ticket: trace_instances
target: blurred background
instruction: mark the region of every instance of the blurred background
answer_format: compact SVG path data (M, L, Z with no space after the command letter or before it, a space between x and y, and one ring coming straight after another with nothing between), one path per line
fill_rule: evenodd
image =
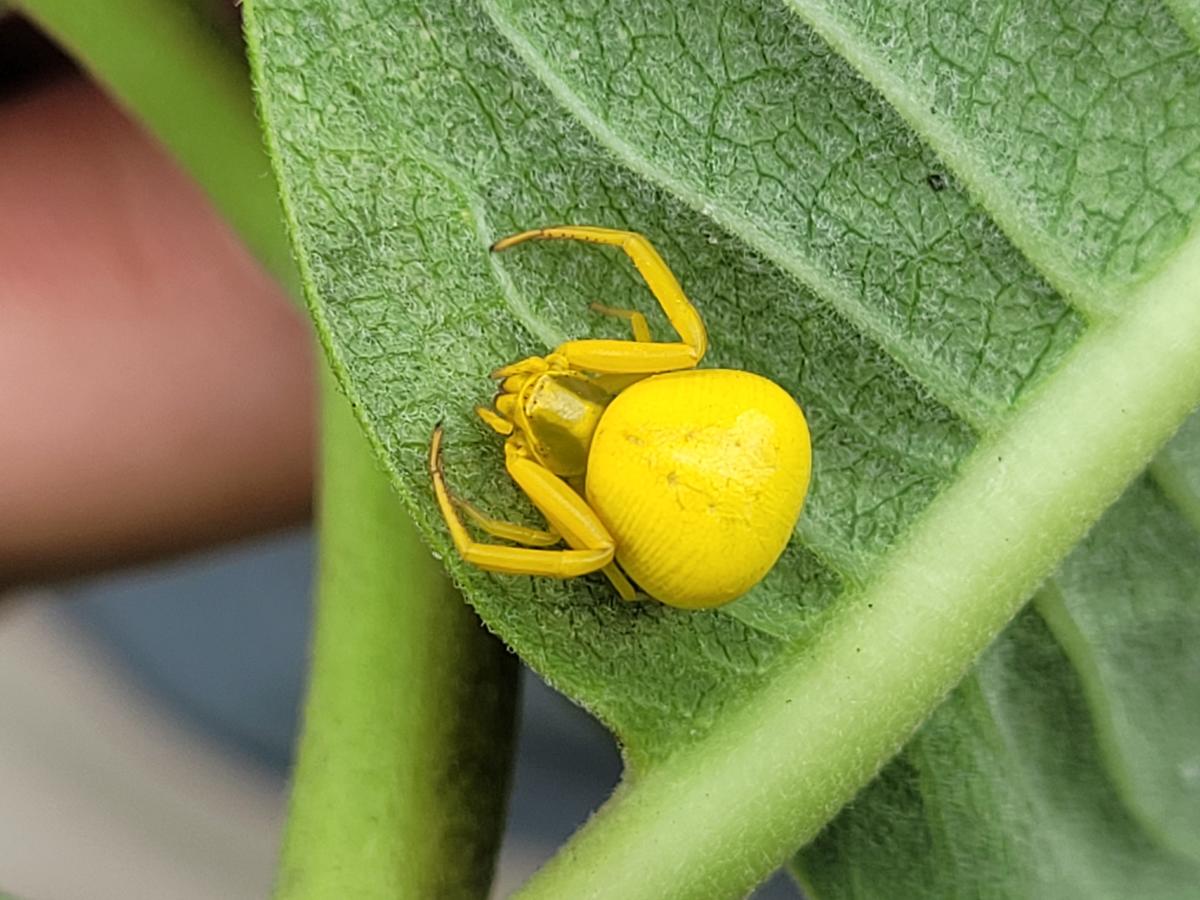
M0 888L27 900L249 900L269 895L305 673L313 546L307 525L310 498L312 365L305 325L165 154L109 103L55 46L0 2L0 541ZM504 897L545 860L610 793L620 774L619 754L603 727L526 672L511 807L495 894ZM236 52L238 19L231 3L179 0L209 13ZM779 876L755 896L776 900L799 894Z
M286 776L303 685L312 543L305 530L178 562L105 577L55 592L9 596L0 612L0 885L30 900L172 897L181 900L261 898L268 895L283 807ZM497 895L513 890L605 798L619 776L620 759L605 730L526 672L519 754Z
M285 799L285 781L303 688L313 544L306 529L191 558L99 578L51 592L24 593L0 599L0 885L27 900L120 900L169 897L175 900L252 900L269 894ZM516 767L495 895L503 898L539 867L609 794L620 774L620 757L605 729L525 670ZM800 896L787 878L779 876L754 895L763 900Z

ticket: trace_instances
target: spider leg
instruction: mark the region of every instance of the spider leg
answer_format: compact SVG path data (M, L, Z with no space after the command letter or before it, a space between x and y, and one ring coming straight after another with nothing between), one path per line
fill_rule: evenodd
M495 411L482 406L476 406L475 411L481 420L491 428L498 433L505 436L511 435L514 431L514 427L513 423L499 414Z
M531 458L512 441L506 444L506 468L516 484L546 518L551 527L560 534L571 547L578 549L614 548L615 543L604 525L582 496L570 487L568 483L541 464Z
M491 517L471 503L457 496L452 495L452 500L466 515L473 523L486 533L498 538L531 547L549 547L559 543L563 538L553 530L545 530L508 522Z
M506 444L506 465L511 477L549 521L553 529L561 533L570 546L577 548L604 546L615 548L615 543L600 519L579 493L566 482L540 464L527 457L513 444ZM636 591L611 558L602 569L623 599L629 601L636 599Z
M586 574L602 569L612 561L614 550L612 541L595 515L567 485L559 480L562 490L574 497L599 528L607 542L597 542L585 547L576 547L574 541L567 537L573 548L557 550L502 546L474 541L459 517L442 471L440 452L443 433L440 424L434 431L430 447L429 468L438 505L457 549L464 561L490 571L566 578ZM558 510L554 497L543 497L542 501ZM531 499L541 510L544 505L531 495ZM546 475L557 480L555 476L546 471ZM558 527L558 523L551 519L551 524ZM524 527L500 523L515 528ZM572 520L573 527L581 524Z
M592 310L606 316L625 319L630 322L635 342L652 342L652 338L646 318L641 312L610 307L593 301L588 307Z
M624 601L631 602L638 600L637 591L624 573L614 561L605 566L602 571Z
M672 343L643 341L637 331L637 322L630 317L635 330L635 342L608 340L579 340L563 343L556 351L574 368L599 373L653 373L693 368L699 363L707 349L707 336L702 319L683 291L677 280L650 242L643 236L634 232L588 226L557 226L527 231L501 239L491 246L494 251L501 251L531 239L574 240L618 247L627 254L644 279L680 338L680 342Z

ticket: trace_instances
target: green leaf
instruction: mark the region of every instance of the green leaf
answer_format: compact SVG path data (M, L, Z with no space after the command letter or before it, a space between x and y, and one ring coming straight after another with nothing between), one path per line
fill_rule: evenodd
M619 334L585 311L590 299L646 308L644 292L624 261L582 246L538 246L490 257L485 246L502 233L561 220L629 227L647 233L675 269L711 326L711 364L750 368L774 378L802 401L814 428L814 489L796 538L767 580L740 602L704 615L618 602L601 578L568 582L492 577L446 560L481 616L539 671L614 727L637 777L532 890L548 896L654 896L669 888L679 896L716 896L745 887L813 833L901 741L1200 397L1195 289L1200 251L1188 233L1200 187L1200 60L1161 9L1100 30L1088 46L1090 72L1126 65L1105 91L1063 86L1065 107L1029 105L1029 121L1009 115L1020 77L985 111L947 108L919 121L903 98L925 98L917 50L877 81L895 111L784 4L606 4L509 2L384 5L262 0L251 5L250 33L268 128L316 319L334 367L423 531L443 554L450 550L427 487L424 456L433 422L446 420L448 477L460 492L496 512L532 515L504 477L497 442L470 416L493 366L585 333ZM1067 604L1095 665L1075 672L1087 703L1070 707L1071 732L1087 747L1102 704L1143 702L1102 622L1078 611L1097 602ZM1114 781L1133 820L1122 833L1165 830L1166 757L1155 774L1131 775L1146 759L1110 721L1097 777ZM825 32L854 66L877 54L866 36ZM1100 152L1087 127L1116 119L1134 129ZM1050 659L1070 642L1055 630L1035 630L1031 651ZM1038 126L1043 151L1020 157L1012 130ZM668 829L672 804L688 809L697 829ZM986 754L994 729L983 728L960 756ZM993 666L978 673L979 691L1003 691ZM1131 836L1134 862L1161 869ZM1064 23L1043 22L1039 51ZM1057 85L1038 85L1032 96L1058 98ZM1167 183L1170 209L1154 206ZM982 805L977 826L995 825Z

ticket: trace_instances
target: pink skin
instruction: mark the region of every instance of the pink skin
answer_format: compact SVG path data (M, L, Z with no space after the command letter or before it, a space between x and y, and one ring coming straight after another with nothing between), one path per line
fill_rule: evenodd
M313 460L313 361L307 325L193 185L161 150L94 88L73 76L0 101L0 467L0 587L55 579L195 549L303 521L309 514Z

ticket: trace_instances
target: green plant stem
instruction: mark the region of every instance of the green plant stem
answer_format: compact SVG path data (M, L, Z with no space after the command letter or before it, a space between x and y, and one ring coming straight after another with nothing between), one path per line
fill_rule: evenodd
M510 749L515 660L480 624L440 571L428 566L429 553L419 542L345 400L332 387L325 392L321 559L314 661L277 894L280 899L486 897L503 813Z
M325 425L319 598L305 730L296 771L279 890L280 897L485 897L501 828L511 744L516 665L499 642L484 632L409 523L331 376L321 380ZM244 61L179 0L23 0L20 8L67 49L169 148L262 262L298 300L301 285L254 110Z
M163 143L201 187L263 265L298 299L301 292L275 184L257 123L244 59L188 3L165 0L21 0L16 5L71 54Z
M1030 395L998 436L983 442L964 466L957 482L935 501L876 577L819 639L782 664L774 680L703 739L627 784L519 894L530 898L716 898L742 895L811 838L893 755L1055 566L1200 401L1200 235L1193 235L1167 267L1129 298L1124 314L1089 331L1045 388ZM1097 385L1095 372L1109 376Z

